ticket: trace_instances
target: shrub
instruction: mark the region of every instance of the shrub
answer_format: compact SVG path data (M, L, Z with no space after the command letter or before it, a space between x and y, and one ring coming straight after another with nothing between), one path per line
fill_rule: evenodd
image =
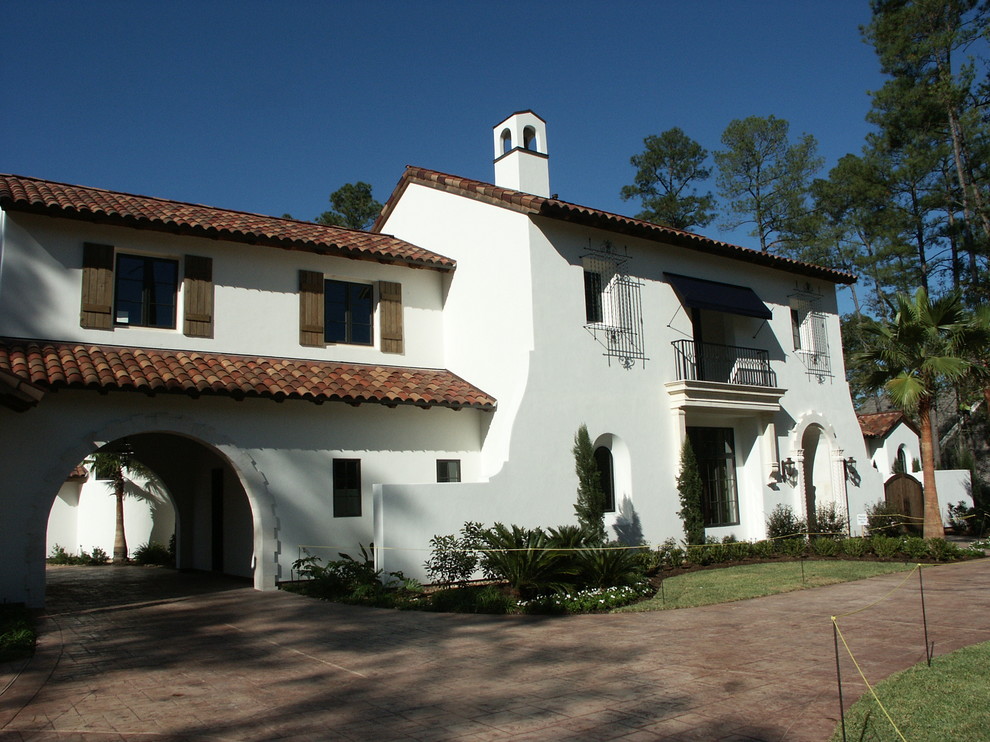
M485 572L493 578L503 580L520 596L529 597L561 590L565 591L573 585L577 570L562 555L566 552L552 551L547 534L541 528L527 529L514 525L509 527L497 522L493 527L482 531L481 538L486 550L482 559Z
M811 538L810 545L812 553L817 556L827 557L836 556L841 549L840 542L829 536Z
M470 579L478 567L480 558L477 549L481 527L480 523L468 521L463 525L459 536L449 535L433 537L430 542L431 556L424 564L427 575L431 581L442 584L463 583Z
M816 522L819 535L835 539L843 538L847 535L848 529L848 520L846 515L840 511L834 503L830 502L816 507Z
M753 543L751 549L754 556L763 559L768 559L773 557L775 552L774 542L769 540L764 540Z
M173 562L171 554L166 546L157 542L148 542L138 547L134 552L133 557L135 562L141 565L171 565ZM94 559L96 556L96 549L94 549Z
M502 614L509 612L515 605L514 601L497 586L493 585L480 586L476 585L445 588L432 593L430 597L430 604L433 610L444 612L477 613Z
M57 543L53 545L51 553L46 560L48 564L57 565L66 565L75 563L75 557L67 553L63 547Z
M527 601L520 601L517 605L524 613L547 613L551 614L570 613L586 613L601 612L633 603L650 596L655 592L648 582L642 582L632 585L611 587L602 589L591 589L570 593L559 593L540 597Z
M768 538L772 540L792 538L804 538L803 533L807 530L804 520L797 517L789 505L778 504L767 518L766 525Z
M803 536L796 538L785 538L776 542L778 550L786 556L795 557L803 556L807 548L807 541Z
M663 567L670 568L681 567L687 556L685 549L672 538L668 538L657 548L658 560Z
M704 518L702 505L703 485L696 459L689 439L685 439L681 453L680 472L676 481L681 507L677 514L682 519L686 542L690 544L705 544L705 535Z
M10 659L18 658L34 649L36 636L33 619L30 611L21 605L3 604L0 608L0 662Z
M866 539L856 537L846 539L840 542L842 550L845 554L851 557L861 557L869 551L872 542Z
M870 545L872 550L877 557L883 559L888 559L893 557L898 553L901 543L899 539L879 534L881 535L875 535L870 538Z
M904 539L902 543L901 549L908 558L913 559L921 559L929 556L928 545L923 537L909 536Z
M961 555L961 550L953 544L942 538L930 538L926 540L928 553L935 561L951 561L957 558Z
M587 533L590 541L595 544L603 544L606 540L604 524L605 495L602 489L600 471L594 456L594 449L589 436L586 425L582 424L576 434L572 451L575 459L575 468L578 479L577 497L574 508L579 524Z
M753 556L753 544L744 541L740 542L731 541L727 543L727 557L729 561L741 561Z
M574 553L577 571L582 585L598 589L631 584L643 578L643 573L639 566L638 556L642 549L613 547L604 549L583 549Z
M884 501L879 501L867 507L869 534L874 535L896 536L904 532L902 519L894 506Z

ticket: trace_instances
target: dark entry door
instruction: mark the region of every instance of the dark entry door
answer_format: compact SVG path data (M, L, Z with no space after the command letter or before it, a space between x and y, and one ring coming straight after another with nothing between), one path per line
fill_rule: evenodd
M215 467L211 472L211 542L212 552L211 567L213 571L224 572L224 503L223 470Z
M729 428L687 427L687 434L698 465L703 487L703 507L706 526L737 525L739 521L733 429Z

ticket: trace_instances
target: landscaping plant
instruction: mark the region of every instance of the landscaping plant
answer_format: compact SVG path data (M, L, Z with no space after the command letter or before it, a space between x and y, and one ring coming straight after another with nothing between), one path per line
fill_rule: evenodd
M681 507L677 514L682 520L685 535L685 539L688 544L705 544L705 533L703 507L703 485L695 456L689 439L686 438L682 447L680 467L680 472L676 481Z
M581 527L587 532L590 542L595 545L605 544L606 538L604 523L605 495L602 489L599 467L594 457L594 451L586 425L582 424L575 436L573 451L575 459L575 468L578 479L577 499L574 505L574 509Z
M777 504L767 518L766 524L768 538L772 540L794 538L802 538L807 529L804 520L796 516L791 506L783 504Z

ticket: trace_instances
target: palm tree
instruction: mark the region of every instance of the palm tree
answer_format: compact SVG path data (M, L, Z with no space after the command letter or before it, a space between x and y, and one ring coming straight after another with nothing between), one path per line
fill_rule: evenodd
M893 404L906 412L917 413L921 435L920 441L924 491L924 534L925 538L945 536L936 488L932 419L933 403L940 384L957 380L978 369L973 360L984 355L988 344L988 331L965 307L960 292L953 292L933 301L922 287L912 296L900 293L894 298L894 319L885 323L871 320L864 323L863 350L852 357L855 363L867 366L867 386L872 389L883 388Z
M102 449L94 453L89 460L90 468L98 478L110 480L108 484L116 499L116 518L113 557L113 563L123 563L128 561L128 551L125 534L123 505L125 494L125 480L135 476L148 477L154 475L147 467L133 458L126 442L120 451Z

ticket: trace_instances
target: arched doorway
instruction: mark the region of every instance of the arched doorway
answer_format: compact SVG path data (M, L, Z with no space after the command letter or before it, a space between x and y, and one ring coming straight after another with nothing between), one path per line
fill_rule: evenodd
M885 501L898 516L898 520L904 523L911 532L921 532L924 521L924 503L923 486L915 477L903 472L899 472L892 475L884 484Z
M801 447L803 451L803 475L805 512L809 531L817 533L817 509L824 505L832 504L838 507L840 503L834 492L834 487L831 444L822 426L815 424L807 426L802 436Z
M175 566L180 570L193 570L246 578L253 578L256 566L254 517L247 493L234 466L220 450L196 438L172 432L144 432L109 441L101 449L114 451L126 444L130 456L153 472L165 493L172 518L162 518L157 529L153 521L146 531L135 531L127 537L131 556L139 545L138 534L158 535L166 540L174 533ZM48 540L58 539L66 530L63 515L72 498L63 498L65 486L54 499L49 520ZM87 549L92 546L84 539L80 546ZM107 489L107 499L113 500L112 490Z

